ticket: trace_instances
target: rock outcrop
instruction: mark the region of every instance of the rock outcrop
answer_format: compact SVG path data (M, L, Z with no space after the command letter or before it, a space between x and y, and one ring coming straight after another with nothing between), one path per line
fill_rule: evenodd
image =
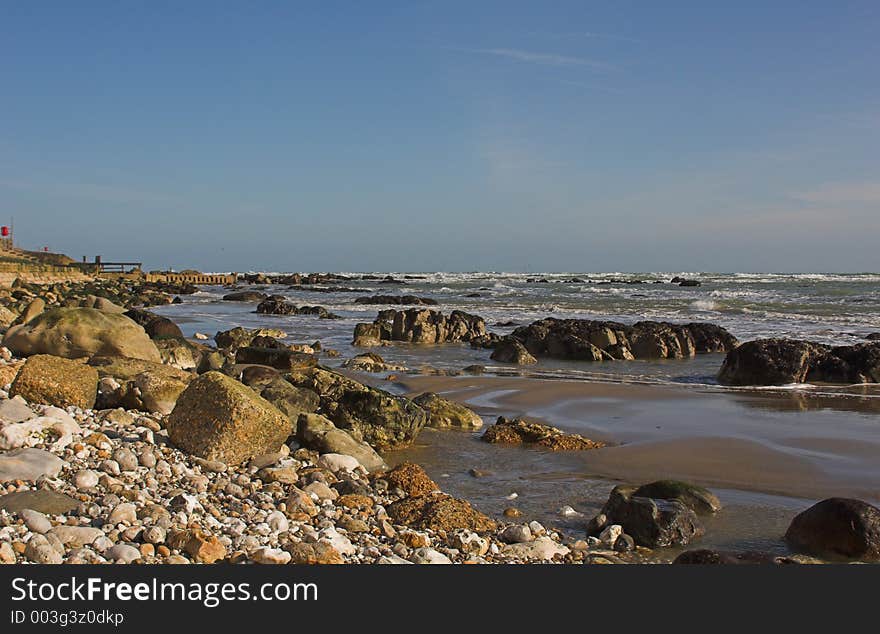
M386 469L384 461L367 443L355 440L348 432L339 429L327 418L318 414L309 414L303 413L298 419L296 436L298 441L304 446L324 454L328 453L345 455L354 457L369 472Z
M147 334L152 339L174 338L183 339L183 334L179 327L171 320L166 317L141 309L132 309L127 311L123 314L142 326Z
M413 308L401 311L391 309L380 312L373 324L358 324L355 329L354 345L376 345L384 340L428 344L466 342L487 335L484 318L456 310L447 315L435 310Z
M413 295L376 295L370 296L359 297L355 299L355 304L402 305L438 305L437 301L431 298L420 297Z
M319 317L321 319L337 319L341 317L332 313L322 306L304 306L298 307L290 302L285 297L278 295L272 295L260 302L257 307L256 312L261 314L274 315L311 315Z
M827 383L844 384L880 382L880 341L835 347L810 342L786 339L762 339L744 343L728 353L718 376L718 382L728 385L780 385L802 383Z
M690 358L699 353L726 352L737 346L737 340L723 328L717 325L698 323L678 324L644 321L629 325L613 322L587 320L547 318L516 329L508 337L521 344L532 356L587 361L649 359L677 359ZM497 348L502 346L503 339L493 344Z

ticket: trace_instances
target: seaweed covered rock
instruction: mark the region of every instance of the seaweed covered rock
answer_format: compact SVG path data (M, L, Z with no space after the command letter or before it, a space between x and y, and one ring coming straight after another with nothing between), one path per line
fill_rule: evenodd
M348 432L339 429L328 419L318 414L304 413L298 419L296 435L298 441L304 446L324 454L340 454L353 457L369 472L380 470L386 468L384 461L368 444L354 439Z
M379 451L409 445L428 421L426 412L412 401L369 386L322 367L317 367L306 371L290 373L286 378L295 386L312 390L319 395L321 404L320 412L334 423L339 428L350 432L354 438L365 441Z
M432 392L426 392L414 398L413 401L425 410L428 415L427 426L440 429L445 428L478 429L484 425L481 417L465 406L440 396Z
M372 324L358 324L355 329L355 345L375 345L383 340L433 344L457 342L467 342L486 335L485 322L481 317L456 310L447 315L435 310L413 308L401 311L393 310L382 311Z
M555 451L588 450L606 447L604 442L591 440L576 434L567 434L561 430L544 424L528 421L520 418L510 419L502 416L483 433L482 440L491 443L516 444L531 444Z

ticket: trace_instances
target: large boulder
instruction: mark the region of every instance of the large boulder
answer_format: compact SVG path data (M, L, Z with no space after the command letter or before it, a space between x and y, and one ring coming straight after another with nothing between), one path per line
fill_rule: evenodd
M296 435L298 441L304 446L322 453L341 454L354 457L366 470L371 472L385 469L386 465L382 459L367 443L355 440L348 432L339 429L327 418L318 414L304 413L299 416Z
M243 384L219 372L208 372L193 381L180 396L167 422L170 441L181 449L203 459L220 461L229 464L238 464L254 456L278 451L293 431L290 419L270 403Z
M829 498L818 503L799 514L793 519L785 535L786 542L795 551L827 559L842 560L880 561L880 509L861 500L842 498Z
M110 383L101 380L97 402L97 406L104 409L123 407L123 408L163 414L169 414L173 409L178 398L196 375L168 365L133 359L105 357L93 357L88 363L97 369L100 379L111 379Z
M272 295L259 303L255 312L262 314L277 315L312 315L317 316L322 319L337 319L340 317L332 313L322 306L304 306L298 307L279 295Z
M224 301L247 302L259 302L267 298L267 294L258 291L247 290L243 291L239 291L227 294L222 297Z
M863 343L850 346L833 347L805 341L785 339L763 339L747 342L729 352L718 375L719 383L730 385L782 385L796 383L834 383L843 384L880 382L880 342Z
M427 413L412 401L369 386L322 367L317 367L310 370L288 374L287 378L294 386L310 389L319 395L321 402L321 413L331 420L338 428L345 429L357 440L363 440L379 451L406 446L413 441L427 421Z
M427 412L428 416L427 426L440 429L445 428L478 429L484 424L482 418L474 412L463 405L440 396L432 392L426 392L414 398L413 401Z
M370 347L382 345L382 335L383 331L381 325L376 323L360 323L355 326L354 335L352 345L359 347Z
M239 347L249 346L255 338L260 337L284 338L287 336L286 332L276 329L246 329L239 326L226 331L217 332L214 337L215 342L219 348L235 352Z
M704 529L700 523L695 512L676 499L668 500L636 496L637 487L621 485L614 488L598 517L604 518L603 522L592 521L591 527L598 532L608 526L616 524L621 526L624 532L632 538L637 545L653 548L685 545L704 534Z
M142 309L130 309L123 314L142 326L151 339L174 338L183 338L183 334L179 327L170 319Z
M109 313L90 308L57 308L42 313L27 323L9 328L2 343L16 355L25 356L45 354L68 358L77 358L96 355L128 357L161 362L159 351L141 326L122 314Z
M9 396L19 395L29 402L56 406L63 408L74 406L88 410L94 406L97 392L98 374L95 369L80 362L50 355L38 354L27 359L12 384Z

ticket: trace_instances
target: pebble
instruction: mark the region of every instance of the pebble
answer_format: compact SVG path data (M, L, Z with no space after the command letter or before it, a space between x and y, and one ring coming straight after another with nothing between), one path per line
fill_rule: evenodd
M123 522L128 522L129 524L133 524L137 522L137 514L135 505L130 503L123 503L116 506L110 514L109 519L110 523L117 524Z
M79 491L94 489L98 484L99 480L99 475L95 472L91 470L82 470L77 472L74 478L74 484Z
M529 527L524 525L511 525L502 530L500 537L504 542L508 544L523 543L532 541L533 537L532 533Z
M36 533L43 534L47 533L52 527L51 521L42 513L29 509L24 509L19 513L28 529Z
M423 547L415 550L410 559L411 562L417 564L451 564L452 562L447 556L432 548Z
M258 564L286 564L290 562L292 554L279 548L273 548L263 547L254 551L251 555L251 559Z
M622 526L618 524L613 524L606 527L599 535L599 541L603 544L609 546L613 546L613 545L623 532Z
M136 547L126 544L117 544L106 550L105 554L106 558L115 561L122 561L125 563L130 563L141 558L141 551Z

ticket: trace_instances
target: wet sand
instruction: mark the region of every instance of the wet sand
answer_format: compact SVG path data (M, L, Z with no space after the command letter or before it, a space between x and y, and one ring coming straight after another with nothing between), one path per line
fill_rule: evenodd
M620 482L639 483L661 478L682 479L713 488L727 508L708 522L709 532L700 544L729 548L754 548L785 552L780 538L792 517L815 501L830 496L856 497L877 503L880 498L880 423L874 400L845 399L846 407L835 407L833 398L826 407L791 407L791 396L784 393L756 393L680 387L482 376L402 376L397 388L411 395L431 390L472 407L490 425L498 415L527 417L615 445L602 449L583 452L552 452L531 448L490 445L479 439L480 433L426 430L414 447L389 455L391 461L415 460L424 465L449 491L463 496L489 512L499 514L508 506L517 506L525 515L582 535L584 522L600 508L612 486ZM585 514L582 518L562 519L555 510L568 504ZM476 479L467 473L473 467L490 474Z

